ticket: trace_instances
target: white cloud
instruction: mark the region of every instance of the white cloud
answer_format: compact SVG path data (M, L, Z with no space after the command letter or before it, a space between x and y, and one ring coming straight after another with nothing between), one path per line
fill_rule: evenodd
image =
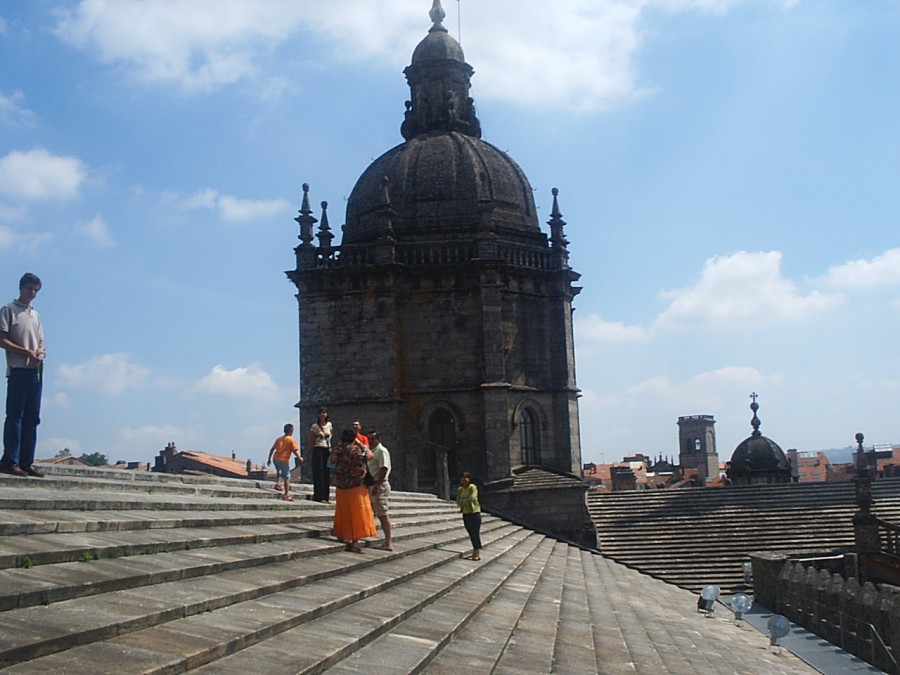
M618 398L635 402L635 409L640 409L644 406L655 406L660 401L677 408L699 409L721 406L723 398L730 397L731 392L759 386L766 379L757 369L745 366L726 366L724 367L699 373L684 380L676 380L666 375L653 376L626 388L624 395L607 399L598 403L607 404Z
M21 221L28 215L28 208L24 205L16 205L14 206L0 202L0 221Z
M218 197L218 192L211 188L206 188L183 200L184 207L188 209L215 209Z
M22 92L17 90L8 96L0 93L0 122L14 125L33 126L36 122L36 118L33 112L25 106L25 96Z
M150 369L132 361L132 355L125 353L112 353L91 358L82 364L74 365L62 364L59 368L59 386L90 389L94 389L106 394L118 394L127 389L143 386L147 381L150 374Z
M829 286L846 289L871 289L879 287L900 285L900 248L892 248L868 261L864 259L849 261L841 265L831 267L822 279L822 283Z
M308 48L321 44L331 50L330 57L338 60L380 62L394 69L410 60L412 46L425 36L430 23L423 3L374 3L361 0L332 0L325 2L218 0L213 21L208 0L182 0L178 3L84 0L73 8L60 11L56 33L75 47L93 50L102 62L126 66L137 78L150 83L173 83L188 91L204 92L242 81L254 81L264 91L277 91L284 83L266 67L276 48L291 41ZM723 14L744 0L557 0L550 9L540 0L494 1L481 3L444 3L447 16L443 24L473 52L466 57L478 70L478 90L488 96L520 104L590 110L606 107L642 94L650 89L638 83L637 58L643 41L641 16L648 8L677 12L698 11ZM319 54L300 55L321 62Z
M48 243L53 239L52 234L48 233L24 233L18 232L6 226L0 225L0 250L18 248L16 249L30 251L36 249Z
M644 4L647 6L657 7L673 13L678 13L695 10L711 12L717 14L723 14L733 7L738 5L745 0L649 0Z
M178 3L123 0L111 3L100 0L83 0L77 7L59 12L56 32L63 39L76 47L94 49L102 62L124 64L133 68L138 78L155 83L176 83L187 90L208 91L257 75L260 71L260 59L273 47L298 30L311 4L269 0L263 3L234 0L218 0L213 7L207 0L182 0Z
M645 340L649 337L648 333L644 328L634 325L628 325L622 322L605 321L600 314L591 314L583 318L576 318L575 323L576 341L580 343L595 342L636 342Z
M210 373L199 380L195 386L195 390L206 393L245 397L265 396L277 393L278 387L269 374L253 363L251 366L228 370L220 365L214 366Z
M76 233L83 237L94 247L100 249L110 249L115 248L116 243L104 219L99 214L89 221L76 223L75 228Z
M290 211L292 207L289 201L283 199L265 200L251 200L241 199L228 195L222 195L212 188L207 188L181 201L185 209L205 209L214 210L225 220L233 222L246 222Z
M243 200L229 196L221 196L218 201L218 209L224 219L230 221L243 222L290 211L292 205L285 199L267 200Z
M68 199L77 196L80 187L86 176L86 170L81 161L73 157L66 157L54 155L41 148L36 148L25 152L13 151L0 159L0 194L16 199L31 200Z
M802 294L793 282L782 277L780 268L782 255L780 251L760 252L740 251L734 254L707 259L697 285L689 288L663 292L662 297L669 299L670 304L656 320L656 325L662 327L684 327L713 326L726 328L746 325L750 322L765 323L798 319L811 314L828 310L840 304L844 298L838 294L827 295L815 290Z
M636 57L642 44L640 29L641 4L612 0L587 3L577 0L558 0L550 10L544 3L528 2L515 7L508 3L483 3L469 11L463 6L463 46L473 45L466 59L476 67L476 100L479 92L518 104L544 106L559 105L584 110L603 108L644 93L644 88L638 84Z
M760 383L762 379L762 374L754 368L743 366L729 366L701 373L691 378L686 386L701 389L717 389L723 386L729 386L736 384L754 386Z
M68 449L73 457L77 457L83 454L81 443L76 439L60 437L39 439L40 453L41 457L47 459L55 457L58 453L64 449Z
M72 402L69 396L64 392L60 392L50 396L46 396L43 398L42 405L43 408L57 408L62 409L71 407Z
M194 437L194 432L184 428L172 425L145 425L137 427L124 427L118 430L118 437L124 442L130 444L138 443L158 445L161 451L168 442L184 441L184 439ZM186 447L181 447L180 450L186 450Z

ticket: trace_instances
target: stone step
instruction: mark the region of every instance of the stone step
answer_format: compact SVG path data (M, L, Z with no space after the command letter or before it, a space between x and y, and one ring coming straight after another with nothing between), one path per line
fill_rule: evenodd
M132 529L126 530L101 530L89 532L38 534L13 537L0 537L0 570L13 568L26 569L39 565L73 562L83 562L155 553L162 553L227 545L248 544L302 537L322 537L330 535L334 513L329 510L296 517L289 521L271 524L231 520L234 524L217 527L194 526L190 520L178 527ZM425 524L441 527L458 525L459 517L447 508L429 513L426 518L417 512L402 512L395 515L398 527L412 527Z
M303 501L293 507L274 511L270 509L250 510L207 510L195 508L188 510L156 509L108 510L93 508L86 510L0 510L0 537L36 534L65 533L194 527L204 527L252 524L291 523L329 519L333 516L333 506ZM407 500L401 495L391 509L398 514L416 514L421 512L423 503ZM455 504L435 501L427 504L432 512L440 510L449 514L458 514Z
M121 664L126 657L131 672L154 673L194 670L222 673L291 672L317 672L380 634L388 626L413 614L477 572L480 567L460 558L466 543L437 536L423 539L415 551L402 556L373 550L362 556L347 552L255 571L279 582L269 582L270 592L239 598L217 607L148 625L124 635L108 635L90 645L69 648L64 654L53 654L18 664L6 672L47 672L76 664L80 672L105 673L121 672ZM504 552L532 534L509 524L485 533L493 557L502 558ZM278 657L285 644L290 648L286 661ZM257 579L257 584L266 584L269 579ZM297 637L302 626L305 639Z
M0 496L6 492L6 488L27 490L32 493L36 490L77 490L83 492L95 492L112 493L125 491L133 495L158 493L237 498L278 498L279 493L274 490L275 478L273 473L268 479L262 480L195 475L171 474L153 472L38 464L47 475L42 479L13 477L6 474L0 474ZM395 491L391 494L400 502L416 504L430 504L440 500L433 494ZM312 494L311 484L291 481L292 494L306 498Z
M262 565L342 550L344 545L330 537L330 520L327 528L302 532L292 528L269 534L256 530L236 543L233 537L211 535L202 539L203 547L178 546L179 542L168 540L157 548L152 545L133 548L140 553L126 557L108 556L99 559L47 564L38 569L28 568L0 570L0 610L48 604L79 597L147 585L214 574L224 571ZM413 540L423 535L459 531L459 518L448 519L439 513L433 518L421 517L408 521L398 519L394 536L397 541ZM185 537L203 536L199 530L176 531ZM485 518L485 528L498 527L500 520Z
M561 607L567 608L565 612L561 611L557 628L552 672L589 675L600 671L589 608L586 600L590 594L583 561L586 552L572 547L568 547Z
M328 518L332 512L327 506L316 504L317 508L289 509L274 512L268 511L214 511L180 510L149 510L143 509L135 511L101 510L93 509L89 511L32 510L28 511L10 510L0 511L0 537L40 534L138 530L143 529L172 529L186 527L225 527L244 524L249 525L285 524Z
M539 672L552 672L568 554L568 546L559 542L554 548L540 576L517 621L513 632L492 671L496 673L520 673L532 670Z
M413 497L394 492L395 552L366 549L361 556L347 551L328 534L334 507L305 502L281 503L270 486L255 488L261 495L224 497L216 489L153 496L146 488L102 487L96 481L177 483L179 478L160 475L136 478L125 472L88 470L84 477L70 471L65 494L79 496L83 510L54 511L59 490L40 487L40 480L17 479L17 485L0 484L0 495L28 500L32 508L0 512L0 551L84 551L90 536L94 551L145 544L143 554L0 570L0 597L7 608L0 612L0 670L18 673L168 673L201 670L212 673L309 672L446 673L472 669L496 672L636 673L699 672L808 673L812 671L791 655L771 656L763 634L744 634L729 622L704 620L696 611L696 595L629 569L597 553L580 550L491 516L484 516L482 563L462 559L470 545L455 505L428 495ZM187 477L183 483L246 490L245 480ZM727 670L702 669L693 653L706 650ZM163 553L153 542L204 542ZM104 504L135 504L135 508L89 510ZM257 533L258 541L228 540L235 534ZM651 600L675 609L655 613ZM626 590L635 597L621 602Z
M51 496L33 493L24 497L9 496L6 491L0 493L0 510L62 510L92 511L99 510L114 510L118 511L141 510L161 510L183 508L190 508L200 511L283 510L287 511L305 506L302 502L286 502L278 498L274 490L271 496L261 494L256 498L233 499L226 497L214 497L206 501L198 501L194 495L177 495L133 494L124 490L119 494L103 493L99 491L82 492L69 490L62 494L56 492Z
M433 670L451 672L464 662L469 672L491 672L504 648L526 603L542 573L556 543L538 534L528 540L529 546L510 551L509 559L481 570L476 580L457 587L438 602L432 604L332 667L328 672L343 673L363 672L394 673L416 672L426 665ZM399 653L403 655L402 660L395 657Z
M607 572L607 558L581 551L581 563L586 581L585 604L592 630L597 668L595 672L613 675L627 675L637 671L633 657L627 645L622 626L615 618L615 605L618 601L618 593Z

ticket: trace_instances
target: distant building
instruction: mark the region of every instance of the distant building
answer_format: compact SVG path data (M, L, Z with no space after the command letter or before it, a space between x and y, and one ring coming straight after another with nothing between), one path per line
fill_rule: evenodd
M202 474L234 478L263 478L268 474L265 469L248 472L247 463L239 460L200 452L186 451L178 451L174 443L170 443L158 454L152 471L175 474Z
M876 467L876 473L878 477L895 477L900 476L900 446L893 446L889 444L876 444L873 449L875 455Z
M796 456L797 460L796 471L799 483L804 483L823 482L828 481L830 462L826 454L821 451L807 451L805 452L797 452Z
M41 464L51 464L61 466L70 466L85 467L89 466L77 458L70 455L39 460Z

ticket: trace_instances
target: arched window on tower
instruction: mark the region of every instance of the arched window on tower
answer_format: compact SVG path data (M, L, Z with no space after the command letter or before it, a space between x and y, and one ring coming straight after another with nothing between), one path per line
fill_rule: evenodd
M537 440L535 417L531 410L527 408L523 408L520 413L519 423L522 460L524 464L540 464L540 455Z
M695 438L694 441L694 450L699 453L702 449L701 441L699 438Z

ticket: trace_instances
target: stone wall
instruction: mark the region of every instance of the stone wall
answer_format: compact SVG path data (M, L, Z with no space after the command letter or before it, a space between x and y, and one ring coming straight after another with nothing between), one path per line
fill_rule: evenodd
M471 264L467 267L431 267L415 270L389 266L338 267L297 273L300 335L300 423L302 442L319 406L327 406L337 435L357 417L366 430L377 429L392 452L394 467L392 483L397 489L436 491L436 476L445 469L453 485L459 472L467 469L482 482L502 478L523 461L516 415L527 404L536 415L539 462L563 471L580 472L577 395L567 330L570 324L560 320L560 297L550 293L552 283L536 271L500 274L495 268ZM428 420L437 407L452 412L456 437L443 450L436 453ZM309 462L303 474L309 478Z
M595 550L598 546L596 529L587 509L585 494L588 488L587 484L540 488L535 486L525 489L494 487L481 493L480 502L485 510L519 522L530 528L550 534Z

